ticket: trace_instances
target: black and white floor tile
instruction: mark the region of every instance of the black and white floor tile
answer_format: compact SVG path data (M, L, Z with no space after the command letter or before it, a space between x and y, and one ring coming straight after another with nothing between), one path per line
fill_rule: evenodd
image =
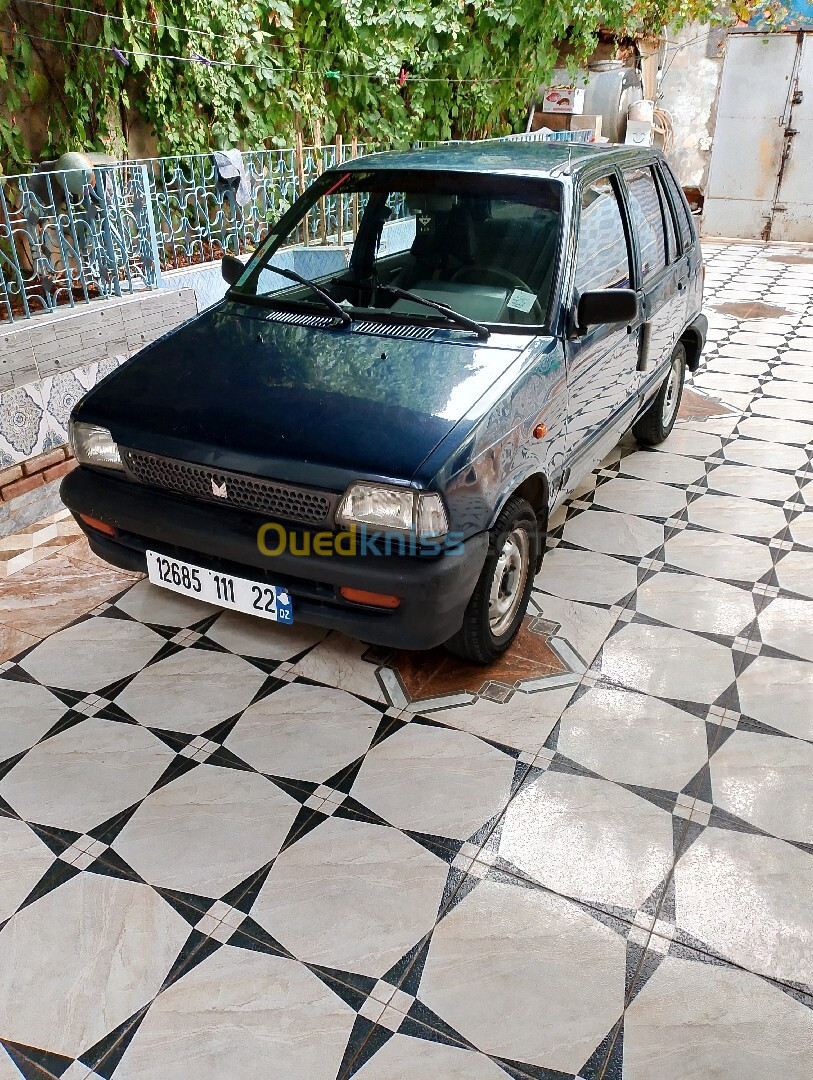
M310 627L274 628L138 584L0 668L0 1077L103 1079L278 1077L288 1080L524 1080L680 1080L684 1077L805 1078L813 1074L813 476L810 439L813 434L813 264L779 262L783 247L719 243L707 246L711 338L706 366L691 383L729 405L731 415L681 423L661 450L643 451L625 439L554 520L532 612L571 656L568 678L427 709L393 700L375 649ZM715 309L745 296L777 306L771 319L735 318Z

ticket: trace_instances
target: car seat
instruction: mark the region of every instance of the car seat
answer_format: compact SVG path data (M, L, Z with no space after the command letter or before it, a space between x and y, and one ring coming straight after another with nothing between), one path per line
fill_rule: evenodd
M462 203L447 209L431 209L420 211L416 214L416 235L405 264L395 278L395 283L402 288L410 288L419 281L441 278L448 278L461 267L473 264L476 239L474 223L467 207Z

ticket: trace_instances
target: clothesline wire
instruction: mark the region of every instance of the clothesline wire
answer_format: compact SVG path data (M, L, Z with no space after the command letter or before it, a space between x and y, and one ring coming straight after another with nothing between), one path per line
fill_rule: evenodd
M161 27L167 30L214 39L234 41L230 35L186 27L181 27L166 23L157 23L132 17L128 19L111 13L98 12L91 9L64 4L51 3L47 0L17 0L21 2L54 10L90 15L104 21L112 20L123 23L129 23L154 29ZM328 54L332 50L318 49L313 47L297 46L297 50L324 54ZM285 48L286 46L273 43L267 43L267 47L274 48Z
M204 57L189 57L115 47L98 45L49 37L18 30L17 33L34 40L109 53L119 52L123 55L207 66L215 66L229 68L258 69L269 65L262 64L212 60ZM398 77L376 72L363 72L359 73L332 71L318 72L308 69L271 66L275 72L291 74L314 74L322 78L333 78L337 79L358 78L389 79ZM505 82L516 82L517 77L486 77L471 79L414 76L410 75L409 79L410 83L452 83L459 84L476 83L491 84Z
M213 60L207 57L201 59L127 49L115 45L119 52L128 55L224 67L257 68L263 65ZM86 8L65 4L52 3L47 0L17 0L24 3L56 10L91 15L104 21L109 20L125 23L124 17L108 13L102 13ZM514 77L492 77L480 79L468 79L424 77L409 74L409 82L453 82L458 84L480 82L516 82ZM207 38L233 42L233 38L228 35L162 23L165 29ZM111 52L113 47L95 45L33 35L25 31L18 31L26 36L39 40ZM386 78L390 77L377 72L354 73L336 72L340 78ZM296 50L322 55L335 56L335 51L297 45ZM130 18L130 23L155 29L157 25L149 20ZM282 73L308 73L307 69L293 68L275 68ZM283 49L287 46L276 43L266 42L265 48Z
M156 29L160 26L167 30L205 38L234 42L230 35L193 28L123 16L68 4L53 3L48 0L17 0L20 2L57 11L85 14L103 21L113 21ZM116 46L118 53L140 57L231 68L257 69L265 65L215 60L207 57L187 57L127 49ZM409 82L449 82L460 84L481 82L488 83L515 82L515 77L495 77L479 79L440 78L409 75ZM18 30L17 32L35 40L109 52L113 51L112 46L101 46L41 36ZM674 49L675 53L666 65L660 80L666 76L677 53L687 46L706 39L719 27L715 26L709 31L682 43L665 41L666 50ZM363 72L359 73L331 72L329 77L350 78L389 78L378 72ZM335 50L327 50L298 45L296 50L322 55L335 55ZM307 69L291 68L274 68L281 73L308 73ZM287 47L278 43L266 42L266 48L283 49Z

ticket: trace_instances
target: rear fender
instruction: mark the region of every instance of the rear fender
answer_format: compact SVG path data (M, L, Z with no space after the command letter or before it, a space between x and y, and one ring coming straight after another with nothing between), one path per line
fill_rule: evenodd
M686 350L687 364L688 369L693 372L699 369L702 351L704 347L708 330L708 321L704 315L698 314L684 331L680 339Z

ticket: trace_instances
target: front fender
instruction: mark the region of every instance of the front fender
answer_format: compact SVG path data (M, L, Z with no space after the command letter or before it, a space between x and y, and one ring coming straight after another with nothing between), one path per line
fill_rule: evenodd
M532 357L520 379L479 420L468 433L465 440L428 485L443 492L447 500L452 528L467 536L491 527L511 494L526 484L525 495L534 507L541 522L546 518L550 494L550 481L564 461L567 420L567 396L564 353L557 342ZM534 434L538 426L546 430L541 434Z

